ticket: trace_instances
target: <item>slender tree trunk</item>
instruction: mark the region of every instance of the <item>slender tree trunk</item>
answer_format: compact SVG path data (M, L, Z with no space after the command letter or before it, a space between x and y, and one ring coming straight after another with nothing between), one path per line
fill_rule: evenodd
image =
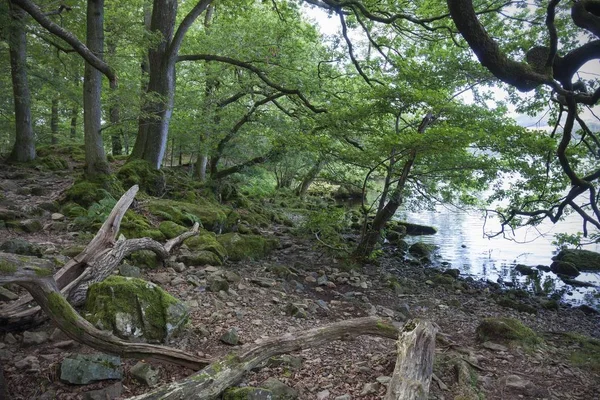
M58 144L58 120L59 118L58 113L59 101L58 97L52 98L51 109L51 118L50 122L51 134L51 144Z
M110 88L112 97L109 109L109 119L111 127L112 127L111 142L112 155L122 155L122 142L121 138L123 134L120 117L120 100L117 94L117 85L115 80L114 82L110 82ZM114 58L116 54L116 43L114 39L107 41L108 55L110 58Z
M32 127L31 117L30 94L28 83L26 62L27 52L26 34L22 25L22 21L25 13L22 9L15 5L10 4L12 20L9 30L9 49L14 100L15 120L15 142L8 160L19 162L25 162L34 160L36 156L35 143L35 139Z
M86 165L85 170L86 175L90 177L110 173L103 143L101 128L101 101L102 73L86 62L85 66L84 85L84 133ZM87 0L87 36L86 45L98 58L102 59L104 44L103 24L104 8L104 0Z
M77 123L79 111L78 105L76 103L71 109L71 113L70 132L70 137L71 139L75 139L77 135Z
M309 188L312 184L325 164L323 160L319 160L309 171L303 179L297 189L297 195L301 197L305 196Z

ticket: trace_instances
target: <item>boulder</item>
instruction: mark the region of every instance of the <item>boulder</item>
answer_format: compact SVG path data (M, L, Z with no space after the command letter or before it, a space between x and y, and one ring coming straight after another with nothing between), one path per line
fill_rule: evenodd
M176 237L189 230L187 228L172 221L164 221L159 224L159 229L164 235L167 239L171 239Z
M223 265L223 259L216 254L212 252L203 250L188 254L182 254L177 259L187 265L194 266L202 266L206 265L219 266Z
M206 251L214 253L222 261L227 257L227 253L225 249L222 244L217 241L216 234L207 232L187 239L184 242L192 252L197 251Z
M47 333L42 331L38 332L34 332L26 331L24 332L23 333L23 340L22 344L25 346L38 345L42 344L48 341L49 337Z
M114 334L124 339L142 341L163 342L179 332L188 320L189 312L185 305L155 284L140 279L116 276L111 276L102 282L90 285L86 302L87 319L101 329L111 330Z
M435 245L423 243L421 242L417 242L410 246L408 250L411 255L418 257L425 257L429 258L433 252L434 252L437 247Z
M274 400L275 398L272 391L266 389L253 387L242 387L230 388L225 391L222 398L224 400Z
M122 370L120 358L117 356L102 354L91 354L83 355L79 354L72 357L65 358L61 364L61 369L60 378L63 382L80 385L88 384L92 382L113 379L122 379Z
M273 399L282 399L291 400L298 399L299 395L296 390L286 385L280 381L275 378L268 378L261 386L269 390L273 393Z
M0 245L0 250L4 252L9 253L24 255L41 257L43 254L42 248L38 245L19 238L14 238L7 240Z
M587 250L573 249L567 249L561 251L554 259L557 261L561 261L571 263L576 267L578 271L600 271L600 253L595 252Z
M83 400L100 400L113 399L120 398L122 395L123 387L120 381L113 384L103 389L88 391L83 393Z
M231 328L221 336L219 340L224 343L230 345L238 345L239 343L239 335L236 328Z
M401 221L397 223L400 226L404 226L406 229L406 234L415 236L420 235L432 235L437 233L437 229L434 227L417 224Z
M511 318L487 318L482 321L476 330L477 339L482 342L492 341L495 342L517 342L525 344L533 345L541 343L541 339L537 336L533 330L526 326L518 320Z
M156 386L158 382L159 378L159 372L151 367L151 365L141 361L135 364L129 371L132 377L138 381L150 387Z
M579 271L573 263L564 261L554 261L550 267L552 272L563 275L574 277L579 275L580 273Z
M538 273L536 269L532 267L521 264L517 264L515 267L515 270L523 275L535 275Z
M276 239L267 238L257 235L241 235L237 233L228 233L217 237L217 240L222 244L226 251L229 259L233 261L254 260L264 257L277 247L278 243Z
M165 220L171 221L184 226L191 226L196 222L200 222L205 229L217 232L221 230L225 224L226 220L226 209L220 205L205 198L196 198L193 203L163 199L151 199L147 206L150 213Z

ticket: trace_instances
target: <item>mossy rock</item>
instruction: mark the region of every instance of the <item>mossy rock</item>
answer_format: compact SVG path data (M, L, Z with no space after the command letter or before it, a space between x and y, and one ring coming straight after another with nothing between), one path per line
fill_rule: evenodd
M71 219L84 216L87 215L87 210L83 207L73 202L68 202L61 207L61 213L65 215L67 217Z
M411 255L418 257L425 257L429 258L432 254L437 248L437 246L420 242L418 242L411 245L408 250Z
M571 263L580 271L600 271L600 253L595 252L587 250L573 249L567 249L561 251L555 258L559 261L567 262Z
M122 220L120 227L120 232L127 238L138 238L149 237L156 240L164 240L165 236L161 232L154 229L145 217L131 210L127 210Z
M52 171L67 170L69 167L67 160L61 157L53 155L49 155L44 157L39 157L36 159L36 163L46 169Z
M189 230L187 228L172 221L164 221L159 224L159 229L167 239L171 239L176 237Z
M59 144L57 145L53 145L41 146L35 149L38 157L39 158L44 158L49 156L53 156L62 158L69 157L74 161L81 162L85 162L85 152L84 145L76 144Z
M455 284L457 279L450 275L441 273L443 274L438 274L433 277L432 281L440 285L451 286Z
M166 180L164 174L161 170L154 169L147 161L141 160L133 160L123 165L116 175L118 179L122 182L125 187L130 187L136 184L141 188L139 189L153 196L160 196L164 194L166 189Z
M187 265L194 266L202 266L206 265L219 266L223 265L223 260L216 254L210 251L203 250L188 254L181 255L178 259Z
M221 206L201 198L194 204L172 200L160 199L153 199L149 201L147 206L150 213L165 220L168 220L184 226L191 226L196 222L200 222L205 229L213 231L220 231L224 226L227 219L225 209Z
M272 391L263 388L259 388L247 386L245 387L240 387L230 388L225 391L222 398L224 400L268 400L275 399Z
M97 183L86 181L78 181L66 191L66 201L74 203L84 208L87 208L106 197L111 195Z
M265 238L257 235L241 235L237 233L227 233L216 238L223 246L227 252L229 259L233 261L250 260L255 260L264 257L277 247L278 243L276 239Z
M213 253L220 258L222 262L227 256L227 252L224 246L217 240L217 236L213 233L206 232L199 235L186 239L184 242L190 250L195 251L208 251Z
M189 319L189 312L186 306L181 302L156 285L141 279L117 276L111 276L102 282L94 284L89 287L85 308L88 313L87 319L102 330L110 330L116 335L124 339L133 340L143 340L151 342L163 342L179 332Z
M496 303L500 306L513 309L522 312L533 314L537 314L537 309L534 307L525 303L511 299L507 297L502 297L498 299L497 298Z
M20 238L12 238L3 242L0 246L0 251L10 253L22 255L33 256L41 257L43 254L43 250L41 246L37 244L28 241Z
M156 268L161 265L159 260L155 253L149 250L141 250L131 254L127 259L129 260L132 265L142 268L147 268L152 269Z
M515 342L527 345L536 345L542 342L541 338L536 335L535 332L518 320L511 318L488 318L483 320L476 330L477 339L482 342L488 341L501 342Z

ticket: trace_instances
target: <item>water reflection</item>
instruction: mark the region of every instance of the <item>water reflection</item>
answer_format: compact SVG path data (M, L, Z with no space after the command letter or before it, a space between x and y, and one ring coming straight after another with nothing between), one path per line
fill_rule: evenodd
M546 222L536 227L526 227L507 233L506 238L501 237L489 238L483 234L499 230L499 221L492 219L485 220L484 216L477 211L452 210L445 207L439 207L434 211L407 212L403 210L397 214L397 219L420 224L435 226L439 232L435 235L407 237L409 243L420 241L439 246L439 258L436 262L450 262L454 268L460 269L462 273L478 278L483 278L495 281L500 280L519 286L527 286L534 291L541 291L545 288L565 291L564 299L574 303L582 302L597 304L598 288L576 288L566 285L553 274L539 271L537 284L531 277L522 276L513 269L516 264L524 264L529 266L548 265L552 263L551 257L556 253L556 248L552 243L555 233L565 233L574 234L581 230L581 220L573 215L556 225ZM577 279L600 287L600 273L582 273ZM600 252L600 246L596 245L584 247L589 250Z

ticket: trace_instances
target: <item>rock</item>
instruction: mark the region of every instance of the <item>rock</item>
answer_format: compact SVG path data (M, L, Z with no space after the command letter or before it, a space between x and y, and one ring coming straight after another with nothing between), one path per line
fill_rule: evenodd
M133 378L142 383L150 387L154 387L158 383L159 377L159 372L151 367L151 365L141 361L135 364L129 371Z
M537 269L542 271L545 272L551 272L551 268L549 266L541 265L537 265L536 267Z
M8 344L16 344L17 342L17 340L12 333L7 333L4 338L4 342Z
M40 370L40 366L38 358L32 355L30 355L18 361L14 364L18 369L25 370L28 372L39 372Z
M170 283L171 279L171 278L167 272L159 272L161 273L157 273L152 276L152 281L162 286L163 286Z
M91 285L89 289L85 307L88 313L87 319L101 329L111 329L115 335L125 339L143 340L156 342L165 341L179 332L188 320L189 312L185 305L155 284L140 279L112 276L102 282Z
M8 361L12 360L13 356L13 354L11 351L2 349L1 351L0 349L0 361Z
M210 335L210 330L203 324L199 324L194 327L194 332L195 332L201 337L209 337Z
M452 278L456 279L458 278L460 274L460 270L458 269L448 269L443 272L443 275L447 275L452 277Z
M253 387L241 387L237 388L230 388L226 390L223 394L222 400L274 400L275 398L272 391L266 389Z
M54 342L59 341L69 340L69 337L63 332L58 328L55 328L51 334L50 336L50 340Z
M18 295L5 288L1 286L0 287L0 301L11 301L16 300L20 297Z
M251 278L250 281L251 282L261 287L268 288L270 288L276 285L277 283L275 280L267 278L263 278L257 277L259 278Z
M530 381L523 378L517 375L508 375L499 379L499 385L510 391L525 394L532 394L535 392L535 388L534 384Z
M410 246L408 250L411 255L418 257L427 257L429 258L433 252L434 250L435 252L436 246L434 245L428 244L420 242L417 242Z
M42 248L38 245L19 238L15 238L4 241L0 246L0 250L4 252L23 255L36 256L40 257L44 254Z
M568 262L573 264L578 271L600 271L600 253L595 252L587 250L573 249L565 249L560 252L554 259L558 261Z
M221 243L218 242L215 233L205 233L190 238L185 240L184 242L192 252L199 251L207 251L212 253L216 255L221 261L220 263L214 265L222 265L222 261L227 257L227 252Z
M327 284L328 280L327 276L326 275L322 275L317 278L317 285L321 286L325 286Z
M541 343L541 340L531 329L524 325L518 320L511 318L488 318L483 320L477 328L476 331L477 338L482 342L490 341L511 342L517 342L530 345L535 345Z
M326 311L330 311L330 310L327 304L328 303L323 300L319 299L316 302L317 305L321 308Z
M120 357L103 354L99 354L83 355L79 354L69 358L65 358L61 364L61 372L60 377L61 381L68 383L82 385L97 381L112 379L122 379L122 371Z
M387 386L390 382L392 378L389 376L380 376L376 378L376 381L381 384Z
M537 270L532 267L527 266L522 264L517 264L514 269L523 275L535 275L537 274Z
M207 279L208 290L215 293L219 293L221 291L225 291L225 292L229 290L229 284L227 280L219 276L215 275L210 275Z
M223 260L216 254L210 251L205 250L201 250L190 254L182 255L178 259L178 260L188 265L200 266L209 265L213 266L218 264L218 266L223 265Z
M112 385L108 386L103 389L89 391L83 393L83 400L103 400L120 398L122 395L123 387L121 382L117 382Z
M237 283L241 281L241 276L238 274L232 271L231 271L228 270L224 272L223 275L228 282L233 283Z
M38 232L42 230L42 225L40 221L35 219L26 219L21 221L19 225L21 229L25 232L29 233L33 233Z
M291 316L298 318L302 318L304 319L308 318L308 315L305 309L296 304L292 303L288 303L286 307L286 313Z
M398 226L404 226L406 229L406 234L415 236L418 235L432 235L437 233L437 229L434 227L416 224L411 223L407 222L398 222Z
M487 341L483 343L482 346L483 347L490 350L501 352L506 351L509 349L507 347L500 344L495 343L493 342Z
M62 214L58 213L52 213L51 216L51 220L54 221L60 221L64 219L66 217Z
M580 273L579 271L573 263L564 261L554 261L550 267L552 272L559 274L570 276L574 277L579 275Z
M379 382L376 382L372 383L367 383L364 385L362 390L360 394L362 396L372 395L378 393L381 386Z
M261 386L269 390L273 393L273 399L282 399L291 400L298 399L298 392L294 389L286 385L280 381L274 378L268 378Z
M310 275L309 275L307 276L306 276L304 280L305 280L306 283L317 283L317 279L314 277Z
M158 229L162 232L167 239L172 239L188 231L188 228L180 225L172 221L164 221L159 224Z
M38 332L34 332L24 331L23 334L23 340L22 344L25 346L38 345L45 343L49 338L47 333L42 331Z
M233 345L238 345L239 343L239 336L236 328L231 328L219 338L220 341L226 344Z
M186 265L182 262L174 262L170 264L170 267L177 272L180 273L184 272L186 268Z
M600 311L599 311L592 307L584 304L585 305L581 305L578 307L577 308L586 314L591 315L595 315L600 314Z
M121 265L120 264L119 269L120 275L127 277L140 278L141 276L141 271L139 267L133 266L125 263Z
M63 349L73 347L75 344L76 343L72 340L66 340L64 341L56 342L54 345L55 348Z
M333 400L352 400L352 398L350 394L346 394L339 396L335 397L335 399Z
M564 277L561 277L561 280L566 284L568 284L575 287L595 287L596 285L592 283L586 282L580 280L572 279Z
M218 242L222 244L226 251L229 259L233 261L252 260L260 259L264 257L277 247L278 243L277 239L270 239L255 235L241 235L237 233L227 233L217 237Z
M324 400L329 399L330 395L330 394L329 390L324 390L319 392L318 392L316 396L317 400Z

